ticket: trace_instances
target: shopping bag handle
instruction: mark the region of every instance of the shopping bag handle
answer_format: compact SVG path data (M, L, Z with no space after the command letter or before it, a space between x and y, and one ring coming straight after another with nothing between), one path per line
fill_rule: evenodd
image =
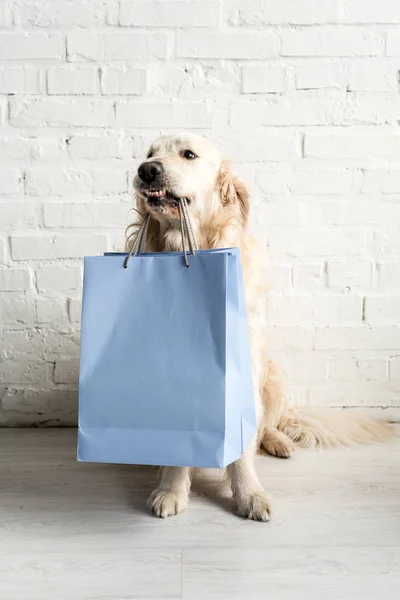
M193 256L199 248L194 233L192 224L190 218L186 198L180 198L178 201L178 205L180 221L180 227L184 260L186 268L189 266L185 244L185 235L188 241L189 251ZM148 229L150 218L150 214L146 213L137 235L127 256L124 262L124 268L127 268L130 259L132 255L138 256L136 255L143 253L145 249Z

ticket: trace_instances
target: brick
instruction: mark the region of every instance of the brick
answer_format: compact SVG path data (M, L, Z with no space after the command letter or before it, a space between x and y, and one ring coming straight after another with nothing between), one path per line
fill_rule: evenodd
M385 296L375 297L370 296L365 299L365 319L368 323L375 324L398 324L400 321L400 296L395 296L383 297Z
M317 328L315 334L315 348L318 350L370 350L374 351L383 350L392 350L398 348L400 344L400 327L375 327L363 326L357 327L353 326L351 327L333 327Z
M328 64L313 64L296 66L294 70L295 76L295 81L296 89L303 90L311 89L342 88L344 85L344 74L342 66L339 64L332 63Z
M0 60L21 60L52 59L60 59L64 58L64 39L62 35L57 33L41 33L31 32L27 33L11 32L3 32L0 32Z
M273 201L263 202L257 213L258 220L262 223L266 223L269 225L283 225L287 226L294 225L300 225L300 214L298 205L292 202L286 202L279 199L279 201Z
M376 198L372 196L367 198L361 196L361 200L347 203L343 203L342 208L343 218L343 222L348 226L352 225L359 226L363 224L367 225L371 228L379 224L385 226L389 223L400 223L400 204L396 202L384 201L387 198L383 198L381 203L378 207ZM386 200L390 200L389 196Z
M270 236L270 254L274 256L313 257L319 257L362 254L364 250L365 242L365 238L363 232L357 231L348 231L333 229L312 229L291 227L271 227Z
M303 405L308 404L308 391L306 390L288 386L287 391L287 397L290 403L294 405Z
M5 68L0 68L0 94L36 94L40 93L40 71L37 69Z
M233 138L225 136L223 139L217 141L218 148L231 160L235 162L255 163L268 161L273 162L288 161L300 158L301 153L300 146L300 139L297 133L284 131L264 133L260 136L248 136L243 134L237 137Z
M68 301L68 312L71 323L75 324L79 324L81 320L82 308L82 302L80 298L70 298Z
M337 104L330 117L332 123L338 125L366 125L370 124L377 125L383 125L396 124L400 108L400 102L397 94L393 93L385 92L380 93L376 92L347 92L345 100L342 104Z
M68 384L78 384L79 376L79 365L77 361L65 360L57 360L55 364L54 379L55 383Z
M384 42L382 37L374 31L358 27L343 27L315 26L317 27L292 30L285 31L282 36L282 41L281 56L302 56L306 57L313 56L341 56L345 57L360 56L378 56L383 54L384 50Z
M61 195L61 196L79 194L91 193L104 196L112 194L120 194L127 191L127 175L124 170L94 169L89 169L85 171L72 170L66 171L61 171L53 169L32 169L26 173L26 194L34 196Z
M278 55L278 49L277 39L274 33L267 31L261 32L246 32L230 33L226 32L210 33L178 33L177 42L177 56L185 58L222 59L259 59L268 58Z
M293 284L295 289L305 291L320 290L326 287L326 276L325 265L322 261L317 263L307 263L295 264L293 267Z
M5 244L4 240L0 239L0 265L4 265L6 261L6 253Z
M347 89L350 91L392 91L397 92L398 86L398 69L395 64L386 64L379 62L368 61L357 61L349 65L347 75L347 80L348 84Z
M353 381L357 379L357 368L355 359L351 356L352 357L347 356L343 357L339 354L336 354L334 358L329 362L328 367L328 380L342 383L348 381Z
M8 361L0 364L0 380L7 384L22 384L45 385L49 380L49 376L52 365L42 362L33 363L29 361Z
M123 26L166 27L213 27L218 25L219 15L219 9L218 5L215 1L201 0L194 1L190 0L156 1L137 0L129 1L124 0L120 3L119 24Z
M71 265L67 267L40 267L36 269L36 282L39 292L70 290L80 289L82 286L82 275L81 268Z
M176 95L181 99L190 98L221 97L239 93L240 85L240 69L238 63L227 63L221 65L209 62L170 62L166 64L159 61L149 65L147 71L148 91L154 94Z
M98 61L121 60L146 60L152 58L167 59L169 52L169 37L163 33L149 33L133 31L134 32L115 32L111 34L80 32L75 32L70 34L67 39L68 60L73 61L81 61L94 60Z
M108 203L62 203L58 202L56 203L46 203L43 207L44 222L45 226L57 228L60 227L78 227L90 228L94 227L105 228L116 228L125 229L130 206L125 203L116 202Z
M106 7L107 3L103 0L57 0L57 2L48 2L45 0L14 0L11 9L15 25L22 27L63 28L76 27L91 27L100 26L105 24Z
M400 102L396 94L372 92L347 92L343 98L336 97L336 103L333 96L329 99L319 98L320 101L324 99L324 104L318 106L326 111L324 117L320 122L315 124L346 125L395 125L397 122L397 115L400 108ZM277 124L288 124L286 122Z
M47 323L52 324L57 323L58 326L62 326L68 324L67 309L67 303L65 299L51 298L41 297L36 300L36 305L37 323L42 324Z
M328 280L328 285L332 287L346 287L359 286L363 287L370 286L373 280L373 264L371 261L349 260L334 262L329 261L327 266Z
M293 297L271 298L269 302L270 314L270 320L273 324L289 326L298 325L329 325L349 322L354 323L360 323L362 318L362 298L354 296L324 296L302 297Z
M107 250L107 238L105 235L97 234L74 236L69 235L37 234L30 235L17 235L11 236L11 255L14 260L35 260L48 259L71 258L81 258L86 255L93 254L101 254Z
M97 93L98 81L98 69L91 67L61 68L58 67L53 69L49 69L47 73L47 87L49 95L90 95Z
M332 195L332 201L316 202L313 198L313 194L308 197L306 196L300 198L299 206L300 218L301 222L304 226L313 227L319 226L330 227L340 226L345 223L348 224L344 216L344 207L348 204L344 202L340 202L340 195ZM353 225L360 225L359 219L358 219Z
M284 68L279 66L262 65L254 64L244 65L242 69L242 93L270 93L283 92L286 88L286 72Z
M345 194L353 190L355 179L355 175L353 170L344 168L332 169L311 169L295 168L290 170L286 168L272 172L264 169L259 174L258 181L263 191L267 193L284 194L292 194L319 195L326 194L330 195L335 194Z
M393 228L388 223L385 229L381 230L379 229L374 231L374 252L378 255L382 255L389 256L390 258L394 255L400 255L400 232L397 222Z
M397 260L396 262L379 262L377 266L378 271L379 281L380 287L385 288L389 288L400 289L400 264Z
M323 134L305 133L304 152L305 157L329 159L364 158L397 158L400 153L400 134L392 133L360 133L354 134L350 133L338 134Z
M9 14L8 9L7 2L3 0L0 4L0 27L4 28L9 25Z
M382 0L378 3L374 0L345 0L344 4L342 22L348 23L367 24L398 24L400 20L400 5L394 0Z
M101 68L101 90L102 94L109 94L138 95L143 94L146 90L146 69L125 67L117 68L109 67Z
M60 160L64 155L66 147L65 139L61 138L26 137L20 136L12 137L4 136L0 142L0 158L4 160L20 160L45 161Z
M110 251L115 252L124 252L126 249L126 237L125 230L119 228L117 229L109 230L110 244ZM128 217L128 223L132 223L135 219L131 211Z
M6 117L8 113L7 106L7 100L4 96L4 98L0 98L0 124L3 124L5 121Z
M27 299L16 294L7 294L3 293L1 296L0 317L1 317L0 321L3 327L11 327L14 329L20 329L33 324L36 318L34 302L30 299Z
M47 162L60 160L66 156L66 142L64 137L50 139L52 138L33 138L24 141L29 142L30 150L30 158L34 161Z
M69 329L57 330L49 329L48 327L42 328L36 325L34 328L15 330L5 330L3 334L2 349L6 358L15 358L25 360L29 357L32 361L37 360L48 360L53 361L61 356L64 357L76 357L79 352L79 335Z
M128 138L120 135L108 133L104 135L85 135L87 134L73 135L68 138L68 153L72 159L87 159L94 160L116 158L116 159L131 158L134 154L134 144L132 138Z
M400 41L399 30L395 29L387 33L386 42L386 56L400 56Z
M80 267L71 265L66 267L58 266L45 266L37 268L36 273L36 282L39 292L58 291L77 289L80 289L82 285L82 275Z
M125 127L145 128L152 127L183 128L204 128L212 126L212 118L206 102L163 102L141 103L117 103L116 108L116 118L118 126Z
M256 171L256 186L259 188L263 195L272 196L288 195L289 193L287 182L290 172L286 166L283 168L274 165L273 167L266 168L264 167Z
M364 172L364 176L361 191L364 193L374 194L378 193L389 194L400 194L400 169L388 169L384 170L378 169L369 169Z
M353 384L345 384L339 388L337 384L333 390L331 383L325 383L325 389L321 389L321 384L318 385L318 389L310 389L309 394L309 401L310 405L314 405L318 403L325 406L341 408L347 404L349 398L351 398L352 406L360 406L364 407L364 415L366 407L371 408L375 407L377 397L382 398L382 406L389 406L398 403L398 393L389 388L390 386L383 387L381 383L373 385L369 382L358 382ZM375 412L375 416L379 419L379 417Z
M324 0L324 3L317 0L303 0L299 3L297 0L281 0L279 3L274 0L230 0L226 5L228 19L232 24L241 25L264 25L279 24L286 25L290 24L295 25L311 25L329 23L338 23L341 14L339 1L335 0Z
M291 266L288 264L278 264L276 263L271 266L271 271L269 275L269 279L272 279L271 284L273 289L281 290L285 290L291 287Z
M56 127L74 126L95 127L108 127L113 125L115 121L114 116L114 108L112 103L108 101L71 100L63 99L48 98L43 97L22 101L16 100L10 101L10 124L19 127L39 127L43 126Z
M288 186L290 192L296 194L345 194L352 190L354 183L354 171L346 168L339 169L302 169L300 168L292 170Z
M26 291L30 290L31 286L31 279L30 272L25 269L15 269L12 268L8 269L0 269L0 291Z
M297 357L293 360L293 364L290 375L290 379L294 382L300 382L308 385L313 382L327 381L328 369L329 364L327 358L319 356L315 354L311 354L310 356L304 357Z
M358 375L361 379L369 381L380 381L384 380L388 378L388 361L384 359L358 359L356 363Z
M249 189L255 188L257 187L256 180L256 176L259 170L257 165L251 162L249 163L235 164L235 171L237 175L241 177L246 184ZM250 213L250 218L255 217L254 213ZM229 156L229 153L226 155Z
M390 379L395 380L400 380L400 357L395 357L390 359L389 364L389 375Z
M279 326L273 326L270 328L269 341L269 347L271 351L281 351L286 353L290 351L302 351L313 350L314 331L311 327L297 326L291 326L287 327Z
M306 94L286 97L272 96L270 98L250 101L241 100L232 102L230 112L230 127L286 126L299 125L327 125L331 120L330 116L336 105L333 99L324 97L317 97Z
M26 202L13 201L11 202L0 202L0 222L3 229L7 228L16 229L25 227L29 228L37 226L37 218L35 212L35 207L32 203Z
M8 169L6 168L1 170L0 187L0 194L4 195L13 194L18 194L21 189L21 176L20 172L16 169Z

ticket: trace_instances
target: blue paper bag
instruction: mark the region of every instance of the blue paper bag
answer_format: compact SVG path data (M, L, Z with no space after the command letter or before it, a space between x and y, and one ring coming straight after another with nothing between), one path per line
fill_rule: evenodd
M242 273L239 249L200 251L189 257L189 268L185 268L182 253L142 254L131 258L128 267L124 268L125 253L85 258L80 363L78 459L82 461L156 465L165 466L224 467L239 458L257 432Z

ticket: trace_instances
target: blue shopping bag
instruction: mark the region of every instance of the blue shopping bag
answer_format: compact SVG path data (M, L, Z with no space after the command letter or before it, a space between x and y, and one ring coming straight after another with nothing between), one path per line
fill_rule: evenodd
M188 258L181 252L133 255L125 269L127 257L124 253L85 258L80 361L78 461L197 467L224 467L239 458L256 433L256 422L245 302L239 248L198 251ZM190 267L185 268L183 256Z

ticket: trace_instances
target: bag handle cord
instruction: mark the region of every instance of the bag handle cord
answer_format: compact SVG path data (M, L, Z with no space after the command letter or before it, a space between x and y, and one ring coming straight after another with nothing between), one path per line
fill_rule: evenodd
M182 247L185 266L189 268L189 263L186 250L185 237L187 237L190 254L194 255L199 249L194 233L192 224L190 218L186 198L180 198L178 201ZM130 259L132 255L137 256L145 251L146 242L150 218L150 214L146 213L137 235L127 256L124 262L124 268L127 268Z

